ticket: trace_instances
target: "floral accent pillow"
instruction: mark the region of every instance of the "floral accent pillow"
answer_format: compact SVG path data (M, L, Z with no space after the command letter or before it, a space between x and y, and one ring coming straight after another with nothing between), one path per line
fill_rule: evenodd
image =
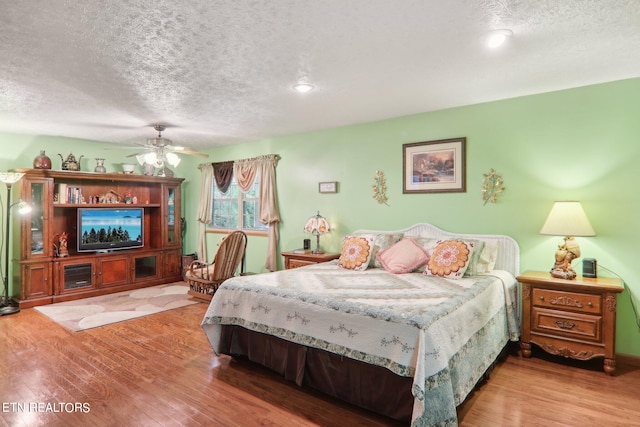
M472 243L456 240L447 240L439 242L431 254L431 256L424 274L454 279L462 278L469 265L473 251Z
M367 270L372 254L374 238L370 236L345 236L343 243L338 265L343 268L359 271Z
M384 269L394 274L401 274L408 273L425 264L429 259L429 255L425 249L413 239L409 238L405 238L386 249L379 251L376 255L376 257Z

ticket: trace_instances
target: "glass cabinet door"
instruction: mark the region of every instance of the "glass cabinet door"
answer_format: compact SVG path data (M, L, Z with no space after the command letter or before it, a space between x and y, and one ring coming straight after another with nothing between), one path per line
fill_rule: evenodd
M176 247L181 245L180 202L180 192L176 186L168 185L165 188L165 207L166 211L164 229L164 246Z
M34 183L31 187L31 204L32 208L31 215L31 255L44 253L44 229L43 231L44 224L42 212L44 188L44 184L40 183Z
M23 229L21 236L26 239L23 243L23 255L27 258L35 258L51 256L50 238L48 228L48 221L50 205L49 189L51 184L48 180L40 180L36 179L26 181L25 183L23 200L30 204L32 210L22 217L21 221Z
M168 188L167 201L167 211L168 215L167 230L167 241L170 243L175 242L176 238L175 215L175 189L171 187Z

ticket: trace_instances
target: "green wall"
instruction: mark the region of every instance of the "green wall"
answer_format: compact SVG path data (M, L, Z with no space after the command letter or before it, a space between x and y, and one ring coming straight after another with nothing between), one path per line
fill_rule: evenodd
M321 238L321 246L328 251L339 251L342 236L357 228L388 229L404 228L418 222L430 222L446 230L459 232L507 234L515 238L521 248L521 269L549 270L559 238L539 235L539 231L554 200L580 200L597 233L597 237L579 238L583 256L597 258L600 265L622 276L634 295L640 295L640 267L635 265L635 240L640 234L640 224L636 219L640 210L640 195L634 188L640 181L640 142L640 124L636 116L640 108L640 78L623 81L402 117L370 123L261 140L243 144L209 149L210 161L231 160L265 154L279 154L281 159L277 168L278 194L282 220L280 250L297 249L308 236L301 231L305 221L318 210L332 222L335 231ZM454 137L467 137L467 193L429 194L402 194L402 144ZM108 170L112 172L131 150L105 150L114 147L94 142L52 137L0 134L0 170L17 167L29 167L40 149L46 149L58 169L60 160L55 153L84 155L83 170L93 170L95 157L106 157ZM195 218L200 188L199 158L185 158L175 174L185 178L183 189L183 210L188 222L184 253L196 251L197 229ZM630 301L631 295L626 290L618 299L617 352L640 357L640 333ZM507 188L496 204L483 204L481 197L482 178L492 167L502 174ZM267 238L250 236L247 260L248 271L263 272ZM389 205L378 204L373 198L372 187L375 170L383 171L387 179ZM319 194L317 188L320 181L339 181L338 194ZM220 235L208 235L208 247L212 254ZM340 114L339 106L331 113Z
M597 234L596 238L579 238L584 257L596 257L600 264L621 276L635 295L640 295L640 268L636 266L634 245L640 233L640 222L636 220L640 209L640 195L634 188L640 181L640 145L639 141L640 78L415 115L376 122L268 139L209 150L213 162L273 153L281 156L277 171L279 204L282 216L280 250L299 248L306 235L301 231L305 221L318 210L331 221L335 229L331 235L321 237L321 246L327 251L339 251L342 236L357 228L400 229L417 222L430 222L446 230L460 232L506 234L516 238L521 250L521 269L549 270L553 263L556 245L562 239L538 234L554 200L580 200ZM454 137L467 137L467 193L429 194L402 194L402 144ZM640 356L640 335L628 294L626 290L619 298L617 352ZM492 167L504 176L506 190L495 204L483 204L481 197L482 178ZM250 271L263 272L265 238L252 237L248 247L248 266ZM389 206L378 204L373 198L372 187L375 170L383 171L387 179ZM320 181L339 181L338 194L319 194L317 188ZM195 201L199 187L197 173L186 197ZM195 235L189 234L185 250L195 250ZM613 275L601 269L601 275ZM195 206L186 213L194 214Z

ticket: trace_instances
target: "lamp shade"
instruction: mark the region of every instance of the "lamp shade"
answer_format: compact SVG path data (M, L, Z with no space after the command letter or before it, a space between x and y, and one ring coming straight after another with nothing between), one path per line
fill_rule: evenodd
M315 235L320 235L328 233L330 231L330 227L329 223L325 218L320 215L318 210L318 212L316 215L308 219L304 227L304 232Z
M8 185L11 185L15 183L21 179L24 175L24 173L16 172L0 172L0 181Z
M557 201L554 204L539 234L547 235L562 236L595 236L596 234L587 217L579 201Z

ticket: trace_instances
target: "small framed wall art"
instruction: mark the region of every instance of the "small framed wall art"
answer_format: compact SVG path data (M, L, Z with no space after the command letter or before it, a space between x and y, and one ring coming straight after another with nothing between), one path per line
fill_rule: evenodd
M413 143L403 144L403 193L433 193L466 192L466 137Z
M319 193L337 193L337 184L336 180L331 182L319 182L318 186L319 190Z

